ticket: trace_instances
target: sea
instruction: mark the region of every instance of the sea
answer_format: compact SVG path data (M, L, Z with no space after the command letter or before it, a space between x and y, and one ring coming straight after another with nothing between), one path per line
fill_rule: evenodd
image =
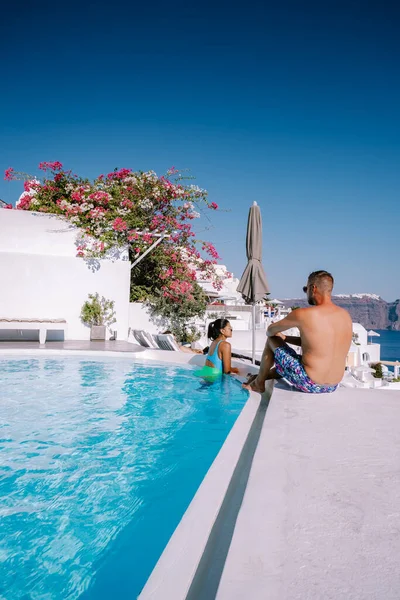
M400 331L380 330L374 330L381 335L378 337L373 337L371 342L378 343L381 345L380 355L382 360L393 361L400 360ZM367 340L371 341L370 336Z

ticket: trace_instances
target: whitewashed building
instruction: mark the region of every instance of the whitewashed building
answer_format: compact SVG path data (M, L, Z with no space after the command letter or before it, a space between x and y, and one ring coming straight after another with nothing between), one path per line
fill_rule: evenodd
M90 293L96 293L114 301L117 321L111 328L117 331L118 339L127 339L128 331L130 275L130 264L126 250L116 253L112 260L85 260L76 256L80 231L69 224L53 215L23 211L0 209L0 319L62 319L66 321L65 340L87 340L90 336L90 329L81 322L80 317L81 308ZM20 325L15 331L2 329L0 324L0 339L37 339L37 331L24 332ZM50 325L48 339L60 339L61 331L51 331Z

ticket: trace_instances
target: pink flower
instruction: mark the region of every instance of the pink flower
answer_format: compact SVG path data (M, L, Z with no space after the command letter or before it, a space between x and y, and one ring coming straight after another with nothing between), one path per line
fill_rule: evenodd
M5 173L4 180L8 180L9 181L13 180L14 174L14 169L11 167L7 169L6 168Z
M175 167L176 166L172 166L169 170L168 168L167 174L169 175L176 174L179 172Z
M120 217L118 217L113 221L112 225L113 229L120 232L125 231L127 228L127 223Z
M121 202L121 206L123 206L125 208L132 209L134 205L132 201L129 199L125 199Z
M206 251L212 258L216 260L220 258L220 257L214 246L209 242L203 242L203 244L202 249ZM208 262L206 261L205 261L206 263Z
M82 201L82 197L81 192L77 191L74 191L71 195L71 199L77 202L81 202Z
M89 212L91 218L96 219L100 219L104 217L107 213L107 212L104 208L100 207L96 207Z
M69 216L73 215L78 215L82 213L82 211L81 207L77 205L73 205L68 209L67 214Z
M218 204L217 204L214 202L213 202L209 204L209 208L216 210L218 209Z
M4 209L13 209L13 205L11 204L6 204L4 207Z
M137 240L139 237L138 233L134 231L130 231L128 237L128 241L130 241Z
M31 203L32 199L31 196L27 193L25 193L20 200L18 204L17 209L22 210L29 210Z
M89 195L89 199L96 203L105 205L109 203L110 198L108 193L103 191L98 191L94 192Z
M122 169L114 171L114 172L108 174L107 177L109 179L123 179L129 175L132 171L133 170L129 169L122 168Z
M58 161L54 161L56 162L41 162L39 165L39 169L43 170L44 171L48 170L55 171L60 171L62 168L62 163Z

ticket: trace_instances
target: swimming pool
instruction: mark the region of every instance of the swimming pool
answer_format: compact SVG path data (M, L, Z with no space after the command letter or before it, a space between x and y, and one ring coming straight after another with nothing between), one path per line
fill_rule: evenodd
M248 395L230 376L213 385L204 385L194 376L192 368L140 362L125 358L41 357L0 357L0 449L1 453L0 504L0 598L8 600L82 599L136 598L246 401Z

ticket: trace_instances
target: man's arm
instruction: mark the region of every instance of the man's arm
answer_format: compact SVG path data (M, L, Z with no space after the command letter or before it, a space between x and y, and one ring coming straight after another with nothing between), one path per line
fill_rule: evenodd
M302 320L303 311L307 309L294 309L287 317L277 322L273 323L268 327L267 332L267 336L270 337L275 335L279 333L295 327L299 327ZM294 339L298 339L295 336ZM290 343L295 343L293 342L287 342ZM299 345L298 343L294 345Z

